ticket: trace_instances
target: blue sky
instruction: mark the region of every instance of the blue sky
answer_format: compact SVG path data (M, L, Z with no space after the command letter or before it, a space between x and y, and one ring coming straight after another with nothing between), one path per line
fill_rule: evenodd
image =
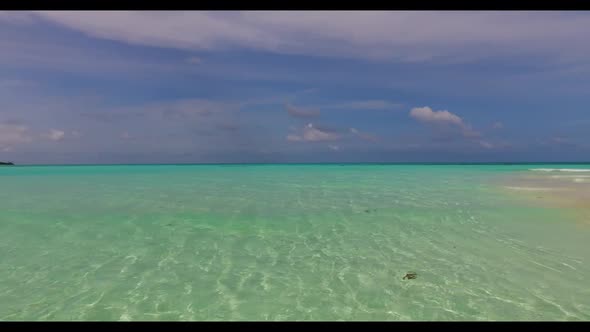
M590 28L590 14L580 12L121 12L0 12L0 159L24 163L311 162L590 161L590 46L584 35Z

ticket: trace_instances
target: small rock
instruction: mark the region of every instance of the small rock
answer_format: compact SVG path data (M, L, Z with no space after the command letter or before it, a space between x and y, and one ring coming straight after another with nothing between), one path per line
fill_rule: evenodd
M408 272L403 278L403 280L408 279L416 279L417 277L417 273L413 272Z

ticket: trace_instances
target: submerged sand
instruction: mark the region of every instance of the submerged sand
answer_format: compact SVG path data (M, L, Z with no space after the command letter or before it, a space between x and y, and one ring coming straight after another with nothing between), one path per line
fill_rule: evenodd
M575 170L559 169L553 170L539 169L535 169L528 172L511 176L504 179L501 184L502 188L527 200L532 204L537 204L546 207L564 208L569 210L569 212L576 216L577 220L590 225L590 173L585 170Z

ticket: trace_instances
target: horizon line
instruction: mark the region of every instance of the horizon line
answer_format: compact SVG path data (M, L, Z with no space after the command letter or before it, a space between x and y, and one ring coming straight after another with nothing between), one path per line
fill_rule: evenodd
M476 162L472 161L458 162L411 162L406 162L206 162L200 163L196 162L174 163L62 163L28 163L8 165L6 166L96 166L172 166L223 165L520 165L543 164L590 164L590 161L528 161L514 162L508 161L486 162Z

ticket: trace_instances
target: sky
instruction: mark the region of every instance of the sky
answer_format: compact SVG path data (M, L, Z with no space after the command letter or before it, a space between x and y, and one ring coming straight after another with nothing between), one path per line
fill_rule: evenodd
M0 160L24 164L147 163L448 162L590 161L590 44L585 36L590 29L590 12L354 11L167 11L96 11L36 12L0 11Z

